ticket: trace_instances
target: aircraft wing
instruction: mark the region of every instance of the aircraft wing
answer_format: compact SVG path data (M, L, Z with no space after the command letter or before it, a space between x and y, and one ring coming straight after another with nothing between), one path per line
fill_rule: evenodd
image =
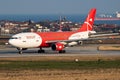
M89 40L87 39L73 39L71 40L58 40L46 41L46 43L50 43L63 42L68 42L68 43L73 41L77 41L75 42L80 41Z
M90 38L82 39L78 39L64 40L58 40L46 41L46 43L51 44L51 43L55 43L59 42L65 44L63 45L73 42L77 42L78 43L82 41L86 41L95 40L101 40L108 39L112 39L114 37L107 37L110 36L115 36L120 34L120 33L111 33L109 34L98 34L90 35Z
M102 39L108 39L108 37L104 38L94 38L82 39L78 39L66 40L57 40L47 41L44 43L50 43L63 42L67 42L65 43L74 42L84 41L97 40L102 40L100 39L104 40ZM109 39L110 39L110 38L109 37Z
M120 33L108 33L106 34L91 34L90 37L102 37L111 36L120 35Z

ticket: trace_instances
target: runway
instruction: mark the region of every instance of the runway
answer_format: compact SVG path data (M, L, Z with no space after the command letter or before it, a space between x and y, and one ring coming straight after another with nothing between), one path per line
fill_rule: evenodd
M93 56L97 55L112 56L120 56L120 51L101 51L97 50L97 47L100 45L82 45L84 46L71 47L65 48L66 52L67 53L63 53L61 54L56 51L52 51L51 48L47 48L43 49L45 50L45 53L37 53L38 49L39 48L34 48L23 51L23 54L18 54L18 52L16 48L7 47L3 48L0 48L0 55L1 59L3 57L30 57L34 56L32 57L39 56L89 56L87 55Z

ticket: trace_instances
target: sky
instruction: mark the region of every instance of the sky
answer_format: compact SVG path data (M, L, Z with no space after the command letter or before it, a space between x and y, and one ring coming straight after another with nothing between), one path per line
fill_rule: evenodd
M96 8L97 10L98 15L100 13L115 13L116 11L120 11L120 0L0 0L0 14L87 14L91 8Z

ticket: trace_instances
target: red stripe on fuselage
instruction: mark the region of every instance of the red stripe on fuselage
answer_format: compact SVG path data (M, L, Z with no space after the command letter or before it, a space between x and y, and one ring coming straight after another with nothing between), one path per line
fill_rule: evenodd
M37 32L37 33L42 39L42 45L41 43L40 47L50 47L50 44L44 43L47 41L62 40L68 40L71 35L77 32L72 32L68 31L70 32Z

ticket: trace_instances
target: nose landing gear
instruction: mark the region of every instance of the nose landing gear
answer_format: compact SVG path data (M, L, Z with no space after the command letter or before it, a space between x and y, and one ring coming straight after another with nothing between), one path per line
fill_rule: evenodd
M22 48L17 48L20 55L21 54L24 52L22 52Z
M17 48L19 53L20 54L24 53L21 51L26 50L28 49L26 48Z

